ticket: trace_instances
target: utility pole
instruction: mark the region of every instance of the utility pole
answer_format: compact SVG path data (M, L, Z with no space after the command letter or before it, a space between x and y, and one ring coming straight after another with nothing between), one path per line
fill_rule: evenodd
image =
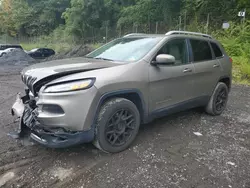
M123 36L122 35L122 26L120 24L120 28L119 37Z
M108 40L108 21L106 21L106 35L105 40L106 38L106 44Z
M158 31L158 22L156 22L156 30L155 32L157 35Z
M207 19L206 30L206 34L208 34L209 26L210 18L210 14L208 12Z
M181 16L179 16L179 31L181 31L181 28L182 20Z
M184 20L184 31L186 31L186 27L187 15L187 11L185 11Z
M245 23L246 15L246 7L244 10L245 14L244 12L243 23L244 24Z

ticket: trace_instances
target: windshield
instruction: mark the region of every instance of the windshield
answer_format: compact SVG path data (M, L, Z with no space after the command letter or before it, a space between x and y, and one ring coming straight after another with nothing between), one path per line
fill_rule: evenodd
M141 38L120 38L113 41L103 46L89 54L85 57L91 58L109 60L115 61L119 61L132 62L137 61L144 57L162 38L158 37L154 37L150 38L150 37L145 38L139 37Z

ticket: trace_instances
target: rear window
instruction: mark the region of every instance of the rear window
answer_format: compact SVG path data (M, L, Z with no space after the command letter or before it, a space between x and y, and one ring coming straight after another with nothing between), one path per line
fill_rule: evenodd
M8 48L7 46L3 45L1 45L0 48L0 50L4 50Z
M208 60L212 60L212 53L208 42L206 41L199 40L195 40L191 39L190 41L192 48L193 52L194 62L204 61Z
M0 45L0 50L4 50L10 48L14 48L23 49L20 45Z
M16 48L21 49L23 48L19 45L11 45L7 48Z
M212 42L211 41L211 45L214 52L216 58L218 58L223 56L223 54L221 50L217 44Z

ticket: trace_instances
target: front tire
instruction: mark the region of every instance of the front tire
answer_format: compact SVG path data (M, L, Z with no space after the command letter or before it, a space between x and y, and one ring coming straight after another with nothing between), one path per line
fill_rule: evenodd
M213 93L207 106L206 107L206 112L211 115L216 116L221 115L222 113L225 109L227 104L228 98L229 90L226 84L221 82L219 82L216 87Z
M136 137L140 126L140 115L136 105L132 102L126 99L122 98L115 98L110 100L103 104L99 113L98 116L95 132L95 139L93 143L97 148L105 152L112 153L117 153L123 151L129 147Z

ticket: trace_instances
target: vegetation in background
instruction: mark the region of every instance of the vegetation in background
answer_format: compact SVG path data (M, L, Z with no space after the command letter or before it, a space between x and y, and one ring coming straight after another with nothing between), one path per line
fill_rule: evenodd
M246 83L250 81L250 23L241 24L237 13L245 8L247 9L247 14L246 21L250 18L250 0L148 0L0 0L0 42L7 41L10 37L21 43L25 49L29 50L36 47L50 47L54 49L58 52L62 51L66 51L72 48L77 44L88 43L92 43L96 46L107 41L106 34L109 32L108 40L131 31L150 33L158 31L158 33L166 32L171 29L177 29L182 28L190 31L207 32L207 18L209 13L209 33L215 36L221 41L229 55L233 58L234 74L234 81ZM229 30L221 30L223 21L231 21ZM181 25L179 25L179 15L182 19Z
M245 84L250 83L250 22L248 21L244 24L240 24L230 23L230 29L227 30L214 32L213 34L223 45L227 52L233 60L233 77L235 82L239 83L243 83Z
M145 32L150 31L153 23L160 22L166 27L162 28L166 31L172 28L175 28L179 21L179 16L182 16L182 26L186 16L186 25L191 26L197 23L197 26L202 25L206 25L207 15L210 14L210 29L216 29L221 28L223 21L235 21L239 22L241 20L237 16L237 12L246 7L250 12L250 0L159 0L41 0L1 0L0 11L0 26L1 24L0 34L7 34L17 38L24 37L35 37L43 35L47 36L60 28L64 37L74 38L75 41L82 40L94 36L101 31L105 31L106 27L108 27L118 31L122 28L129 27L135 25L145 26Z

